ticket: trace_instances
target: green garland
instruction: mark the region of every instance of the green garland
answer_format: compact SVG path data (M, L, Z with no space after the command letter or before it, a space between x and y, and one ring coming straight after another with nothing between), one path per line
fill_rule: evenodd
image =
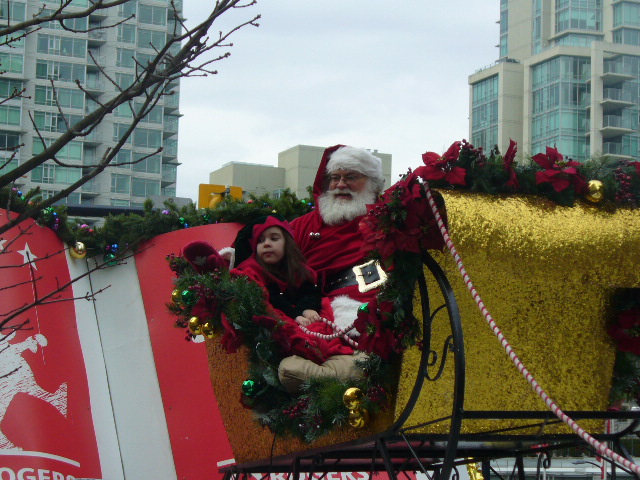
M276 435L292 435L310 442L336 428L347 424L349 411L342 401L343 395L348 388L357 387L364 393L363 406L371 415L389 406L389 392L393 391L395 385L390 374L391 364L372 354L358 365L365 373L365 379L346 383L332 378L312 379L303 385L301 395L291 396L280 384L277 371L281 360L287 356L272 338L274 332L283 327L284 322L267 309L262 288L244 276L236 276L223 269L200 275L183 258L172 254L167 257L170 267L176 274L173 302L167 304L168 309L177 317L175 324L182 329L187 328L186 339L190 340L199 330L190 327L190 320L195 317L199 320L196 325L208 324L211 328L209 338L220 337L223 345L232 350L242 343L248 347L250 365L246 380L237 386L242 392L242 404L254 410L259 423L270 428ZM268 316L272 327L253 320ZM224 313L230 325L225 329L222 317Z

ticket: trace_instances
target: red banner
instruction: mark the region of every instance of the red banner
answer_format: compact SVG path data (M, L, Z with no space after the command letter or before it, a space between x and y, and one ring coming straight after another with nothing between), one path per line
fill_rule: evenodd
M70 283L70 277L63 244L50 229L41 227L31 221L27 221L0 237L0 320L2 327L0 338L0 480L26 479L51 480L69 480L75 478L101 478L101 471L90 405L86 372L78 333L71 287L61 288ZM12 326L24 325L15 332Z
M210 380L206 350L201 336L194 342L184 341L185 333L174 326L175 318L169 313L166 304L170 302L175 275L170 269L165 257L172 253L179 255L183 246L192 240L206 240L219 249L231 245L241 225L235 224L216 224L207 226L184 229L154 238L135 258L164 408L178 479L193 480L223 478L217 471L217 462L227 460L233 457Z

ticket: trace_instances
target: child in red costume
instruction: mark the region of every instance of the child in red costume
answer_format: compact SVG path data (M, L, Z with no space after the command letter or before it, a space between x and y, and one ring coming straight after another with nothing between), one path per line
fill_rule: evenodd
M247 276L264 288L271 315L279 318L284 321L284 326L280 326L274 338L281 345L284 355L298 355L319 364L336 355L351 355L354 350L339 338L325 340L303 331L299 326L304 326L310 331L327 335L335 333L332 328L320 320L321 316L332 321L331 311L328 301L323 301L317 282L316 274L306 264L303 256L295 243L288 223L280 216L271 215L266 217L262 217L239 232L234 244L236 251L236 261L241 262L230 273Z

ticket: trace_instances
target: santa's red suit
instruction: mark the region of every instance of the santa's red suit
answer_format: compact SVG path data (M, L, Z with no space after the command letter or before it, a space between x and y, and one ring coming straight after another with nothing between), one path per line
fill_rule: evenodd
M377 288L361 293L359 286L348 281L339 281L347 275L355 276L351 268L366 263L367 252L362 251L363 240L359 228L361 216L337 225L328 225L323 221L318 199L326 191L327 165L332 154L344 146L338 145L326 149L321 160L313 187L316 208L311 212L293 220L290 224L294 232L294 238L307 260L307 265L316 272L323 288L323 294L330 298L336 324L341 328L347 328L356 320L358 306L375 298L378 292ZM368 168L365 173L370 173ZM342 286L347 283L352 285Z

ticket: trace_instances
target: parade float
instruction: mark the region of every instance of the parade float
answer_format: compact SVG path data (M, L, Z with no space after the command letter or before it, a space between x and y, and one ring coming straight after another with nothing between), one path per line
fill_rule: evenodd
M432 472L446 480L459 467L512 456L521 470L524 455L548 456L556 449L576 446L636 475L638 467L630 462L621 440L636 429L638 418L640 336L640 162L611 163L605 159L579 164L550 149L523 166L515 165L515 144L503 155L456 142L444 155L425 153L424 164L406 174L383 194L360 224L367 247L388 275L376 301L361 306L357 322L359 348L369 353L364 380L350 383L310 380L301 395L293 397L282 390L272 372L280 357L273 338L279 322L257 324L253 318L266 314L259 289L245 279L233 278L222 264L200 272L181 256L183 246L194 239L208 239L216 249L230 245L238 230L253 218L276 211L290 219L314 208L312 201L289 197L280 203L266 199L223 202L213 210L147 209L146 215L111 217L101 229L67 222L62 211L48 210L40 219L69 244L73 258L92 257L115 272L133 254L139 275L140 289L150 335L175 323L173 339L152 344L176 465L179 451L214 472L217 465L201 453L215 448L215 438L194 444L198 422L219 409L235 462L219 465L226 477L256 473L290 472L385 471L392 477L403 471ZM218 405L207 405L202 398L188 397L174 387L185 377L200 378L202 365L188 362L185 346L205 337L209 367L208 376Z
M435 471L439 478L448 478L455 466L503 456L520 457L585 442L595 455L610 457L626 469L638 468L600 442L617 440L635 429L639 411L629 409L629 402L636 393L637 358L640 293L640 217L637 210L614 205L606 199L608 187L592 175L617 179L621 187L608 195L628 207L633 206L640 162L628 162L615 169L594 166L588 182L582 164L566 159L553 148L533 158L534 166L518 171L514 167L515 143L502 157L493 152L489 158L467 143L456 142L444 155L424 154L424 165L408 173L383 194L360 223L367 251L387 271L387 280L375 301L361 306L356 323L358 348L369 353L363 381L310 380L302 394L291 399L277 383L278 345L272 341L279 331L276 319L266 328L255 325L266 314L258 289L253 293L245 280L231 277L222 267L194 276L186 262L171 258L172 269L177 273L176 292L193 293L201 300L174 303L173 310L192 334L206 334L211 377L237 464L225 468L227 475L279 471L385 470L391 475L400 470ZM610 420L634 420L625 430L611 433ZM246 442L247 430L252 422L267 428L256 428ZM544 195L522 195L513 192L531 192L536 186Z

